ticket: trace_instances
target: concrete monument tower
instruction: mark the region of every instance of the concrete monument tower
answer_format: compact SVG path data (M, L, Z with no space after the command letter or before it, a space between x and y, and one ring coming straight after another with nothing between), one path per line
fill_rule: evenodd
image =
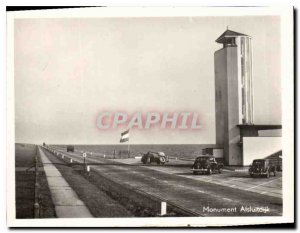
M226 165L241 165L243 162L243 155L241 142L239 125L253 125L253 102L252 79L252 58L251 37L247 35L229 30L227 29L215 42L222 44L223 48L215 52L214 56L215 66L215 96L216 118L216 141L217 145L223 148L223 154Z

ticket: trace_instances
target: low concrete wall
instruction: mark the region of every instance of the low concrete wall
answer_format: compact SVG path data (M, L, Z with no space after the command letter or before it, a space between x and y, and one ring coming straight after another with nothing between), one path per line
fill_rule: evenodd
M276 129L274 130L259 130L258 133L259 137L282 137L282 130L280 129Z
M281 141L281 137L244 137L243 140L243 165L246 166L250 165L252 163L253 159L261 159L266 157L273 153L274 153L282 149Z

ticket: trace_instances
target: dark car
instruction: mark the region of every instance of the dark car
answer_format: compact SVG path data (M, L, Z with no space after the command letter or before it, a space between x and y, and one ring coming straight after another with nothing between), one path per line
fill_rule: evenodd
M70 145L67 145L67 152L70 152L68 151L73 152L74 152L74 146Z
M211 156L200 156L195 159L192 169L194 175L195 174L209 174L209 175L213 173L221 173L223 168L223 163L217 161L215 157Z
M255 159L251 165L249 169L249 173L251 177L258 176L264 176L268 178L272 172L275 177L276 175L276 166L268 159Z
M142 156L141 160L143 164L152 164L150 163L154 162L158 164L162 164L162 165L169 161L169 157L163 152L154 152L150 151L148 152Z

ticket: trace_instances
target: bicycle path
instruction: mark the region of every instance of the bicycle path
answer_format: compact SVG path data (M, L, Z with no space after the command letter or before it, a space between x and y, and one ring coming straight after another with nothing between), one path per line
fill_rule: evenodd
M52 198L55 208L56 214L58 218L91 218L93 217L89 210L86 206L79 198L75 192L63 177L56 167L52 163L45 154L41 147L38 147L39 154L43 164L45 173Z

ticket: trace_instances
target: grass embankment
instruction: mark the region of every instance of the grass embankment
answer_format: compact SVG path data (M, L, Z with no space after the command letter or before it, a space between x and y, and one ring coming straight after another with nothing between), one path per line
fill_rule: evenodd
M35 161L35 157L37 152L37 148L35 145L23 144L16 144L15 148L16 154L15 153L16 181L16 218L34 218L34 209L33 209L35 190L35 171L34 167L27 171L27 169L34 165ZM51 218L55 217L55 211L50 192L44 171L42 165L39 169L38 182L39 186L38 191L38 195L40 207L40 218Z
M106 211L111 211L109 207L108 209L103 208L103 204L101 198L108 198L107 201L112 201L125 209L131 216L140 217L148 217L159 216L161 205L160 201L137 191L125 185L120 184L113 181L100 174L92 169L89 173L85 172L82 165L73 165L70 167L63 165L57 165L57 167L67 181L75 191L79 197L87 206L95 217L97 216L101 217L107 215ZM175 207L168 206L168 216L188 216L186 213ZM53 162L60 162L70 166L69 159L65 158L57 157L48 152L46 152L49 158ZM114 215L118 212L109 214L110 217L119 217L120 214ZM97 193L97 195L93 194Z

